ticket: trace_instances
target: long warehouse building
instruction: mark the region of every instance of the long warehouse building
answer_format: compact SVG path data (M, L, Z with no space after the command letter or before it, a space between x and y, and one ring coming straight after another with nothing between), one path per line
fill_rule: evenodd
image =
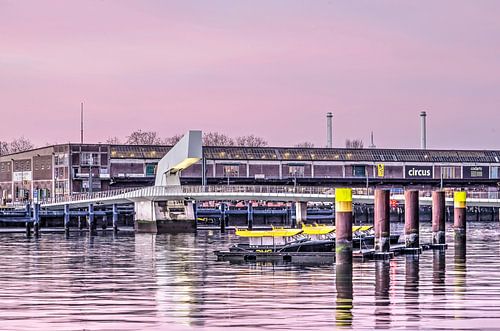
M414 187L429 188L443 185L447 187L463 187L479 190L497 191L500 184L500 151L462 150L371 149L316 148L263 147L204 147L202 160L181 174L182 183L196 185L235 185L239 184L278 185L307 185L367 187L379 186L394 188ZM157 163L169 150L170 146L115 145L105 144L60 144L18 153L0 156L0 195L3 203L25 201L36 197L41 199L83 192L108 190L117 188L153 185Z

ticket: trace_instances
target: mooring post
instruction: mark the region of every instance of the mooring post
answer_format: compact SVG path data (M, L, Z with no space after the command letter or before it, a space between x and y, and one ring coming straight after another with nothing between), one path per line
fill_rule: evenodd
M248 217L247 215L248 225L248 230L252 230L253 226L253 208L252 203L253 202L249 201L247 207L247 211Z
M35 203L34 205L33 214L33 224L35 237L39 237L40 232L40 205L39 203Z
M419 190L406 190L404 194L405 198L405 244L406 248L419 248Z
M440 245L445 244L445 220L446 216L445 195L445 191L433 191L432 194L432 244L436 245Z
M95 219L94 208L93 204L89 204L88 207L88 222L89 230L90 234L94 234L95 230Z
M297 215L296 204L294 203L292 203L290 212L291 218L291 228L296 228L297 224Z
M220 203L220 209L221 213L220 220L220 231L221 233L225 233L226 225L225 221L226 215L226 207L225 203Z
M454 193L454 226L455 240L467 237L466 236L466 191L458 191Z
M30 204L26 204L25 211L27 220L25 224L26 230L26 235L28 238L31 237L31 206Z
M114 233L117 233L119 229L118 228L118 219L119 215L118 211L117 206L116 204L113 204L112 209L112 217L113 229Z
M375 252L390 252L390 190L376 189L375 191L374 204L375 202L374 219L375 241Z
M336 226L336 264L352 264L352 249L353 251L352 236L353 213L352 204L352 189L348 188L336 188L335 191Z
M64 227L65 235L68 236L69 236L70 226L69 227L70 219L70 207L67 203L65 206L64 204Z
M84 225L81 219L81 218L80 214L78 217L78 229L81 230L84 228Z

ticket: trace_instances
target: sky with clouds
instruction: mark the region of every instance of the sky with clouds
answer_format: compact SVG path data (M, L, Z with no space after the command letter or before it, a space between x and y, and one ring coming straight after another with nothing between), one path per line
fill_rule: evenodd
M103 142L110 136L124 137L134 129L155 130L165 137L192 129L223 132L232 135L256 134L279 146L309 141L322 148L326 140L326 111L334 113L334 146L343 146L346 138L362 138L367 146L371 130L378 147L419 148L419 112L426 109L428 115L428 148L500 149L500 1L471 1L449 0L401 1L397 0L321 1L267 0L245 1L224 0L202 1L129 1L0 0L0 141L24 135L39 145L79 141L79 103L84 100L86 115L86 141Z

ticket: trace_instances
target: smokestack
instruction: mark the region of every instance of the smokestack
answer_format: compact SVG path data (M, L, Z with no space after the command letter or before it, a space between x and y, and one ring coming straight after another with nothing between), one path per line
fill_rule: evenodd
M426 112L424 111L423 110L420 114L421 126L420 124L421 134L421 149L426 149Z
M331 112L328 112L327 115L327 148L332 148L332 134L333 136L332 127L332 118L333 116Z
M84 140L84 117L83 102L81 102L81 132L80 131L81 135L81 144L83 144Z

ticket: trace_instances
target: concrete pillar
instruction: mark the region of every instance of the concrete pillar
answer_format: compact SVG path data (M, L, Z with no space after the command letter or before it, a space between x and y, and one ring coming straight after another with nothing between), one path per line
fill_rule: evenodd
M307 218L307 202L297 202L295 203L296 213L296 226L300 228L302 225L302 224L306 222Z
M118 211L117 206L116 204L113 204L112 209L112 216L113 230L115 233L118 232L118 219L119 215Z
M375 191L374 204L375 202L374 213L374 219L375 241L375 250L378 252L388 252L390 249L390 191L388 190L376 189Z
M432 244L445 244L445 220L446 216L445 195L445 191L433 191L432 194Z
M352 239L352 189L348 188L336 188L335 191L336 226L336 264L352 264L352 252L353 248Z
M134 203L134 212L135 210L134 219L134 228L136 233L157 233L156 211L155 208L154 201L148 200L142 200Z
M247 218L248 222L247 224L248 230L252 230L253 226L253 208L252 203L253 202L249 201L247 207Z
M454 224L455 240L459 237L465 238L466 234L466 191L458 191L454 193Z
M66 204L65 206L64 204L64 226L65 234L68 235L69 235L69 231L70 229L69 225L70 221L70 206Z
M297 215L295 203L292 203L290 210L291 228L296 228L297 222Z
M407 248L419 248L419 192L416 190L406 190L404 194L405 196L405 244Z

